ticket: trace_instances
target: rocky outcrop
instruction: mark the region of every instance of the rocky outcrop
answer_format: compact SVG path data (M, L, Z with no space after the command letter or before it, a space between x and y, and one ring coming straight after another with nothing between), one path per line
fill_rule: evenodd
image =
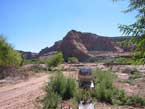
M78 58L80 62L81 61L84 61L91 56L88 54L88 51L84 44L82 42L80 38L81 34L81 33L78 32L77 34L75 31L70 31L63 40L60 46L60 51L62 51L64 55L64 59L68 60L66 59L69 57L74 56Z
M115 46L114 48L115 45L115 43L114 45L111 39L111 38L100 36L99 36L95 34L89 33L81 33L80 38L80 39L82 43L87 49L89 51L116 51Z
M45 49L40 50L39 56L42 56L48 54L49 52L56 51L62 51L65 59L67 60L68 57L73 56L77 57L79 60L80 61L85 61L93 55L89 54L89 51L116 51L120 50L123 51L123 49L118 46L115 41L112 41L112 38L101 36L95 34L89 33L84 33L73 30L69 31L65 37L64 37L62 41L59 41L54 44L54 46L48 48L47 46Z

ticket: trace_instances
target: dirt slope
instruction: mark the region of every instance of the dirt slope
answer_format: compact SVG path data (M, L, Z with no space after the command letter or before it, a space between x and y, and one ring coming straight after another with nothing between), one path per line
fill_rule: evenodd
M21 82L17 84L1 87L0 88L0 109L34 109L34 102L36 98L41 96L43 94L42 89L43 86L46 81L47 83L48 77L48 75L44 74L46 75L43 75L39 77L37 76L38 77L33 77L26 81Z

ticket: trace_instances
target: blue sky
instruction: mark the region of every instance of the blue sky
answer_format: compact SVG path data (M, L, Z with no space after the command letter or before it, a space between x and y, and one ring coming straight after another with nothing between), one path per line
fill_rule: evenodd
M66 33L72 29L73 29L84 32L90 32L95 33L100 35L111 36L120 36L121 34L118 29L118 24L129 24L133 22L134 22L134 13L125 14L121 12L124 8L125 10L128 5L128 4L127 0L123 2L113 3L112 0L0 0L0 34L3 34L7 39L14 47L16 49L20 50L37 52L41 50L42 48L53 45L54 42L59 40L63 38L66 34Z

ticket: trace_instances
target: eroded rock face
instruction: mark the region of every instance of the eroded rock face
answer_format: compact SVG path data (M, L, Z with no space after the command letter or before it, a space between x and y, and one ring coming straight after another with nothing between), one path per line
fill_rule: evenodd
M115 46L110 38L96 35L97 34L87 33L82 33L82 35L80 37L81 41L87 49L89 51L116 51Z
M48 52L57 51L62 51L64 55L65 60L66 59L71 56L74 56L78 58L80 62L81 61L86 61L89 57L93 57L91 56L93 55L89 54L89 51L115 51L122 50L123 52L123 49L117 46L117 45L111 38L107 37L105 37L90 33L84 33L73 30L67 33L67 34L63 39L62 41L59 41L54 44L55 45L49 48L47 46L46 48L41 50L39 54L39 56L41 56L47 54ZM118 49L119 48L121 49Z
M73 31L70 31L63 40L60 47L60 51L62 51L64 55L64 58L67 59L67 57L74 56L78 58L80 62L81 61L84 61L88 58L90 57L88 53L88 50L87 49L81 41L81 37L80 39L81 33L77 33Z

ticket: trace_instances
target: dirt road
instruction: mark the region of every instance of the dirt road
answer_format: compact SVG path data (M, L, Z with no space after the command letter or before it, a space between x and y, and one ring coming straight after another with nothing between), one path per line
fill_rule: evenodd
M45 75L37 76L33 77L26 81L21 82L16 84L2 87L0 87L0 109L35 109L35 104L34 102L38 96L39 98L43 93L42 88L44 85L46 81L47 83L48 79L48 75L44 74Z

